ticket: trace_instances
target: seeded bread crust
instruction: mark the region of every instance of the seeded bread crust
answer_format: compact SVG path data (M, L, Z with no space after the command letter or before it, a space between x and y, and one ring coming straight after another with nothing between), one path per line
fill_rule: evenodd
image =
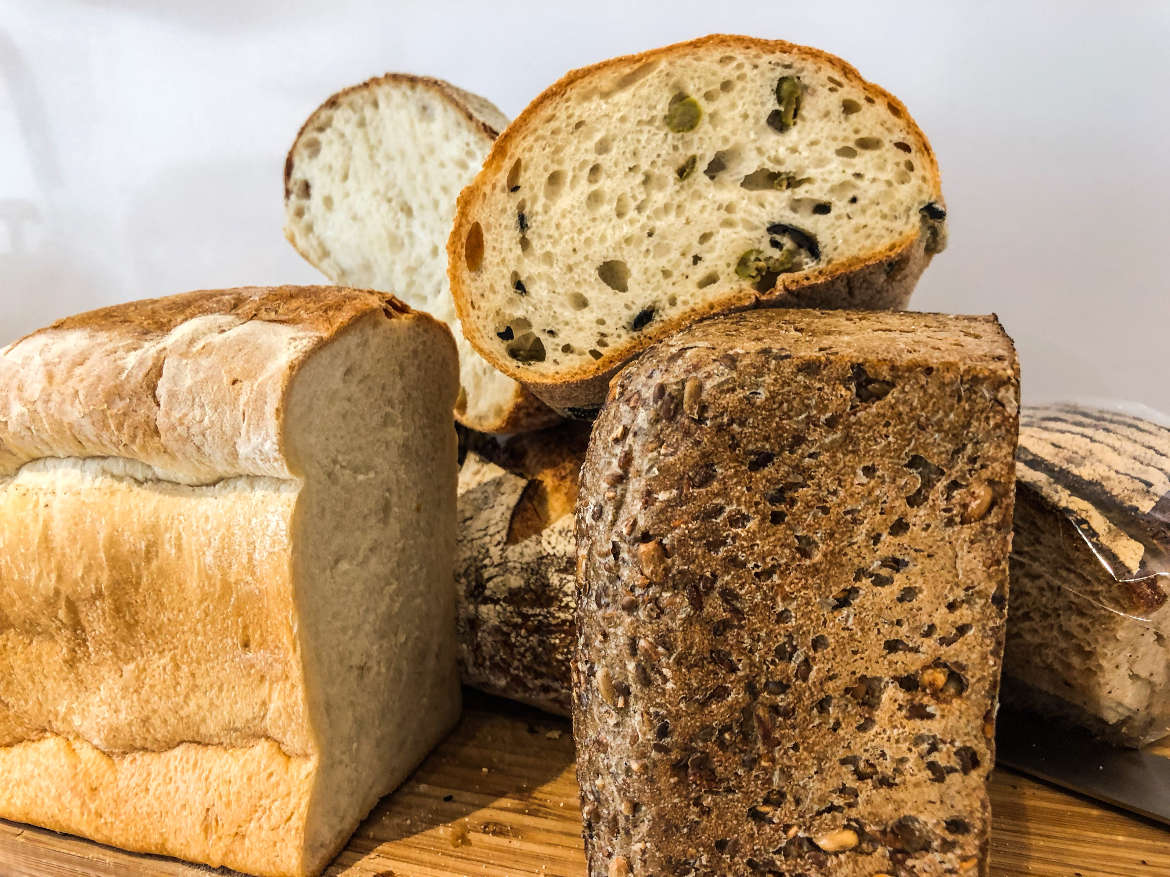
M461 193L447 253L452 292L465 336L486 359L564 415L591 416L600 405L609 382L623 364L643 350L705 316L763 306L884 309L906 307L917 280L932 256L945 246L945 216L937 163L929 143L898 98L862 78L855 68L835 56L810 47L733 35L713 35L633 55L619 57L570 72L543 92L513 122L495 142L476 180ZM834 71L905 121L915 154L930 182L931 198L942 214L935 221L923 217L920 228L871 251L859 253L830 266L816 266L794 273L780 274L771 288L759 292L747 282L670 319L656 319L632 337L601 351L592 362L562 368L554 373L532 369L501 353L494 326L487 326L475 313L488 292L479 288L465 260L468 235L483 210L491 188L499 184L517 157L523 159L523 142L541 122L547 108L595 80L657 61L686 55L704 49L763 54L782 53L815 61Z
M1004 672L1004 702L1078 725L1115 744L1137 748L1170 733L1170 613L1165 574L1170 571L1170 428L1124 413L1071 405L1024 407L1017 460L1018 494L1012 569L1012 612L1008 627Z
M574 509L578 476L590 430L585 424L569 423L557 428L516 436L502 442L474 435L460 474L456 577L460 668L465 684L560 715L571 714L569 665L576 634L574 615L576 602Z
M993 317L765 310L703 321L650 351L620 374L596 423L582 473L578 505L579 635L574 664L574 725L590 875L732 873L834 875L987 873L989 807L985 782L994 760L994 718L1004 623L1018 399L1018 369L1010 341Z
M362 286L390 284L367 276L359 277L352 267L338 262L330 252L326 239L304 216L306 210L310 221L323 210L310 189L300 198L294 185L300 167L309 165L313 159L305 149L306 138L319 136L332 125L338 108L351 101L365 100L386 89L432 91L461 115L481 135L483 151L509 123L506 116L488 100L440 79L401 73L389 73L344 89L329 98L309 116L298 132L284 163L284 198L287 216L285 235L293 247L308 261L337 284ZM456 419L464 425L482 432L507 434L549 427L561 419L522 386L501 375L488 374L486 391L502 398L491 414L462 395L455 409ZM372 205L338 203L337 208L360 212L359 220L376 228L397 221L387 218L383 202ZM409 282L402 288L386 290L410 299L410 305L420 309L433 294L449 295L445 290L417 289ZM346 132L356 150L370 126L364 121L362 129ZM416 203L408 205L416 212L435 210L430 204ZM464 348L460 337L461 357L476 357L474 350ZM471 380L464 363L464 390ZM441 248L445 242L440 238L432 242Z

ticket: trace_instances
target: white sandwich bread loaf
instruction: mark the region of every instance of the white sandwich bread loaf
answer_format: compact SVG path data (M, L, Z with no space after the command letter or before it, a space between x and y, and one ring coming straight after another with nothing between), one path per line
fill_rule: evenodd
M600 405L612 374L634 355L704 315L762 304L869 309L903 308L929 259L945 245L945 212L935 157L926 138L900 101L833 55L784 42L718 35L607 61L568 74L537 97L494 143L481 171L462 194L448 246L452 293L466 338L487 360L564 413L587 416Z
M332 281L342 285L391 291L412 307L427 311L452 327L459 349L462 388L454 410L461 424L482 432L511 433L549 426L559 419L550 409L479 356L462 335L449 292L445 244L451 228L458 192L474 177L497 134L507 125L507 119L490 101L440 80L403 74L389 74L341 91L327 100L306 120L287 156L284 173L285 235L297 250Z
M387 295L350 289L281 287L199 292L107 308L61 321L0 350L0 816L126 848L276 877L319 874L378 799L402 781L456 722L461 705L455 657L452 567L455 534L456 442L450 414L458 389L456 350L446 326Z

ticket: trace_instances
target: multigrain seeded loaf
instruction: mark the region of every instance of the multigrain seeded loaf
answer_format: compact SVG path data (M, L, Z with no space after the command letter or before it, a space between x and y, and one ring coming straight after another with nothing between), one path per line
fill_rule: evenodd
M447 327L387 295L339 288L283 287L199 292L111 307L63 320L0 350L0 815L136 851L168 855L260 875L312 875L322 871L378 799L401 782L458 719L460 703L455 654L451 565L455 537L456 453L450 410L458 390L456 350Z
M450 232L458 193L473 177L498 133L508 120L490 101L437 79L401 74L388 74L344 90L326 100L305 122L287 156L284 173L285 234L294 247L333 282L348 286L386 290L451 325L459 348L462 389L454 411L462 424L484 432L516 432L551 425L560 418L510 378L497 371L473 350L461 333L448 286L445 243Z
M761 304L861 308L903 308L928 261L945 245L945 216L936 161L927 139L898 100L833 55L785 42L719 35L603 62L571 73L544 91L495 142L481 172L461 196L448 248L452 290L465 335L485 358L558 409L595 409L614 371L638 352L703 315Z
M571 712L569 664L575 640L576 552L573 511L577 496L577 479L590 432L586 424L568 423L556 428L515 436L502 442L474 435L459 477L459 520L456 569L458 638L461 675L465 684L565 716Z
M1170 428L1129 414L1071 405L1023 408L1017 464L1017 501L1012 566L1012 602L1005 649L1004 701L1079 724L1112 742L1136 747L1170 734L1170 615L1165 574L1170 573Z
M986 874L990 818L985 782L991 768L1011 529L1019 373L1011 343L993 317L768 309L703 321L650 351L621 373L594 428L582 473L578 504L579 638L574 661L574 723L590 874L735 874L876 875Z

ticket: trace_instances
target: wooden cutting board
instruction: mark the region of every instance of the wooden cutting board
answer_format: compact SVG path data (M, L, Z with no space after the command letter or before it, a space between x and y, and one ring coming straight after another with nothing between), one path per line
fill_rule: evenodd
M477 877L582 877L584 867L570 725L546 714L472 694L460 726L398 792L381 802L327 872L332 877L445 877L468 874ZM1004 770L995 771L991 785L994 817L992 874L1043 877L1147 877L1170 874L1170 833L1167 829ZM171 877L234 873L192 866L174 860L131 854L53 832L0 820L0 876L7 877L124 877L131 875L167 875Z

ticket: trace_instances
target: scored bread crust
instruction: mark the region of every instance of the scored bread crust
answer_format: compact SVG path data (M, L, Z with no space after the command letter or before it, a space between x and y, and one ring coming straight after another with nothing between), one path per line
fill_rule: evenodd
M0 354L0 476L10 474L27 461L45 457L123 457L141 461L182 482L199 483L230 475L292 476L283 433L284 402L298 362L366 314L381 312L391 319L421 320L433 325L453 349L454 341L444 324L385 293L339 287L280 286L206 290L112 306L62 319L11 344ZM207 345L219 345L234 356L230 375L206 351Z
M295 154L304 136L314 128L322 116L335 110L347 96L387 85L427 88L436 93L461 114L490 141L494 141L509 123L507 117L487 99L438 78L401 73L387 73L341 90L324 101L306 120L298 131L286 156L283 173L284 200L287 205L292 195L292 180L295 164ZM499 434L536 430L557 424L561 418L521 385L513 382L508 400L502 409L503 413L494 419L476 418L468 413L464 404L457 405L454 416L463 425L481 432ZM328 275L326 271L298 240L290 225L285 226L285 237L305 260Z
M512 156L513 145L525 137L531 125L539 123L543 110L585 80L698 49L729 49L769 54L782 52L825 64L867 93L897 109L917 146L937 204L943 204L937 160L928 140L900 100L880 86L865 80L853 66L828 52L784 41L717 33L636 54L617 57L571 71L536 97L495 141L478 176L459 196L453 229L447 245L450 286L463 332L474 348L496 368L520 382L556 410L572 413L574 408L597 409L610 380L627 361L660 340L708 315L770 305L832 308L853 306L859 289L878 290L878 297L865 300L867 309L904 308L921 273L930 259L923 230L908 234L879 249L843 260L831 268L823 266L792 274L781 274L772 290L762 294L746 286L670 319L656 320L635 338L625 340L620 348L608 348L599 359L550 375L528 370L497 352L497 346L473 317L472 287L462 266L463 243L486 198L489 185L497 180Z

